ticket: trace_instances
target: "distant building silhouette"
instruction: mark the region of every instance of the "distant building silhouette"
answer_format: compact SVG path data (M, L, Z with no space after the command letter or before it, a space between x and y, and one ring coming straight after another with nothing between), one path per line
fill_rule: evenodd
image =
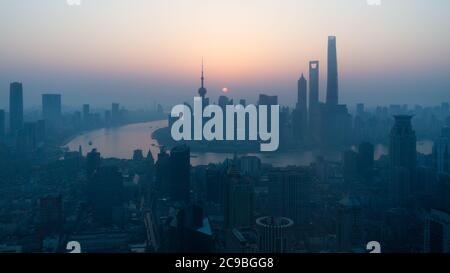
M271 96L263 94L260 94L259 96L258 105L264 105L268 106L273 105L277 105L278 103L278 96Z
M0 141L1 141L5 138L6 134L6 120L5 111L1 109L0 110Z
M57 128L60 124L62 116L61 107L61 95L59 94L43 94L42 97L42 108L43 118L47 124L47 128L51 128L53 129Z
M45 137L45 122L42 120L35 122L27 122L23 124L22 128L17 131L15 137L15 143L17 152L28 156L30 152L32 152L36 149L38 145L44 141Z
M445 173L450 173L450 127L446 127L441 130L441 135L437 140L433 148L434 148L434 155L436 159L436 165L438 172Z
M114 125L118 125L121 121L121 117L119 105L118 103L112 103L111 112L111 123Z
M359 144L358 149L358 165L357 163L359 175L366 178L369 178L372 172L374 161L374 147L371 143L365 142L363 142Z
M270 108L271 110L271 105L278 105L278 96L272 96L264 94L260 94L259 97L258 101L258 105L263 105L268 106L268 113L267 126L268 130L271 130L271 115ZM280 117L280 119L280 126L281 127L282 122ZM280 128L280 132L282 129ZM280 134L281 136L281 131Z
M390 197L393 206L405 206L411 194L411 187L414 181L416 168L416 136L411 123L412 116L406 115L399 115L395 116L394 115L395 121L390 133L389 155L391 176L390 179Z
M133 155L132 159L135 161L142 161L144 160L143 151L141 149L137 149L133 151Z
M293 113L293 124L294 136L297 142L301 140L305 138L307 132L306 127L307 129L307 119L308 121L307 114L307 82L303 73L298 81L298 86L297 103L295 109Z
M22 83L14 82L10 84L9 112L10 120L9 124L10 128L10 134L15 135L19 129L21 129L23 125L23 90Z
M356 106L356 114L357 116L361 116L364 115L365 111L365 107L364 103L358 103Z
M240 166L240 170L244 176L245 175L255 178L259 178L259 177L261 173L262 164L260 158L256 156L243 156L239 158Z
M166 150L165 146L161 146L160 151L157 156L157 160L155 164L155 187L157 191L159 191L162 196L167 196L169 195L171 179L170 172L171 174L170 165L170 157Z
M101 156L99 152L98 153L96 149L92 149L86 156L86 174L88 178L92 176L96 170L100 167L101 161Z
M82 115L83 121L83 125L85 128L90 126L91 122L91 121L90 104L84 104L82 108L83 117Z

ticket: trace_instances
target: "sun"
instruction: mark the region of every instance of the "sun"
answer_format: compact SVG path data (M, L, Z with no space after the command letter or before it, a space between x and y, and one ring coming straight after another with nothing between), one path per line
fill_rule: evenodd
M222 90L222 92L227 93L229 92L229 89L227 87L223 87Z

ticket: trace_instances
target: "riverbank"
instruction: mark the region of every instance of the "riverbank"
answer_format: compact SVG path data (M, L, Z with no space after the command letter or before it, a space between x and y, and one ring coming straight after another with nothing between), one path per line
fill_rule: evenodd
M146 123L158 121L165 121L159 118L154 118L156 119L150 119L148 120L131 122L119 125L120 126L112 126L106 127L104 126L82 131L71 135L72 136L67 137L63 140L59 146L63 148L65 147L71 142L78 137L100 130L112 129L124 127L132 125Z
M150 150L156 160L162 144L170 148L170 143L162 141L161 134L169 134L167 119L157 121L132 124L116 128L106 128L100 129L79 135L65 145L71 150L76 150L82 145L83 154L85 154L95 147L100 153L103 158L108 158L131 159L133 155L133 150L140 149L146 153ZM271 164L277 167L292 165L300 166L309 164L315 161L318 155L332 161L339 161L342 156L342 151L318 150L306 150L270 153L252 152L236 149L239 155L247 155L259 157L263 163ZM233 150L202 151L191 149L191 163L193 166L202 165L207 165L210 163L221 163L226 159L233 158ZM388 146L375 143L375 160L388 153ZM428 141L424 142L418 141L418 152L428 154L431 150L432 142Z

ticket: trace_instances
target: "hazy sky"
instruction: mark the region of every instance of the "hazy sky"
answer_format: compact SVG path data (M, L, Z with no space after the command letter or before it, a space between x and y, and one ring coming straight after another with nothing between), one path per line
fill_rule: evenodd
M302 71L307 75L308 60L318 59L321 63L321 99L325 96L327 35L337 35L341 103L365 102L370 105L396 103L438 104L442 101L450 101L450 0L382 0L381 6L368 6L365 0L92 0L82 0L81 6L68 6L65 0L0 0L0 108L7 108L9 81L21 81L24 85L25 106L40 105L40 93L53 92L63 94L63 104L77 106L87 102L96 105L108 105L113 101L118 101L130 107L135 106L152 105L155 100L164 104L191 101L198 88L201 58L205 59L206 86L210 97L216 102L223 87L228 87L232 98L245 98L254 103L259 93L279 94L281 104L292 104L296 96L296 82Z

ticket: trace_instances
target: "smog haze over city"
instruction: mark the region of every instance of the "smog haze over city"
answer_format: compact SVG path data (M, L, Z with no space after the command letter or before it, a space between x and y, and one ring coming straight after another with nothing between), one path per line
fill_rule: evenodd
M158 265L168 268L167 272L204 272L228 269L257 269L270 271L311 262L315 267L326 263L335 267L353 265L355 255L335 256L342 253L373 257L372 253L450 253L450 0L103 0L2 0L0 4L0 264L4 253L62 253L113 253L146 253L141 255L94 256L99 265L111 264L125 257L140 257L148 268ZM332 253L339 263L322 260L322 253ZM416 261L425 255L391 257ZM40 262L52 255L40 255Z
M341 1L319 0L249 0L245 1L161 0L150 1L84 0L78 5L70 5L64 0L35 0L27 1L5 0L0 3L0 29L2 36L0 71L0 90L7 90L10 81L19 80L25 83L24 107L38 106L42 92L57 92L63 95L63 105L75 106L86 102L87 96L94 105L105 106L105 96L134 108L143 107L157 99L160 103L171 104L188 100L197 86L201 59L204 57L210 95L214 101L220 96L223 88L227 87L231 97L242 98L254 102L254 95L260 92L275 92L280 95L281 103L292 106L296 88L295 81L300 73L306 71L309 60L326 61L326 36L333 35L339 37L340 86L342 101L349 103L365 102L370 106L387 103L400 103L432 105L449 98L450 49L449 16L450 3L445 0L406 0L382 1L380 5L369 5L367 0L345 0ZM7 92L0 92L0 107L6 107ZM321 77L320 89L324 91L326 77ZM320 75L325 75L326 67L321 65Z

